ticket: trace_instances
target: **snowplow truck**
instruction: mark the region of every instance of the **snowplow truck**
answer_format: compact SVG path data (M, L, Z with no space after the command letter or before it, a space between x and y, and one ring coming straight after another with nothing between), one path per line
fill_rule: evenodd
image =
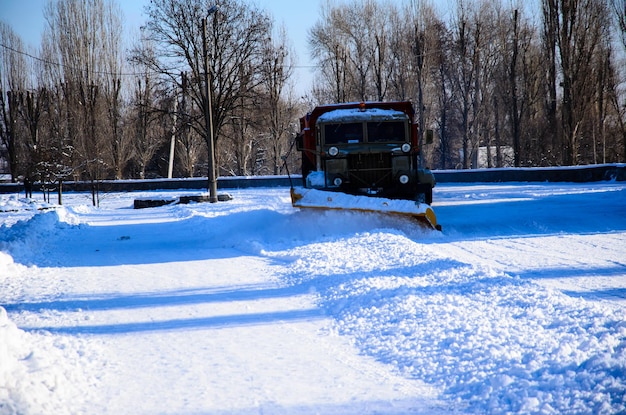
M435 179L431 170L419 167L419 127L414 119L414 110L410 101L396 102L368 102L335 104L319 106L300 119L300 131L296 138L296 146L302 156L302 189L291 188L292 206L300 208L341 209L368 211L411 216L430 227L440 229L431 206Z

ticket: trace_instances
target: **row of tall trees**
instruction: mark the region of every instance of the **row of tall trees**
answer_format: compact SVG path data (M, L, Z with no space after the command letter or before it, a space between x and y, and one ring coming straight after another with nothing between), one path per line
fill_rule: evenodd
M0 22L0 149L14 180L19 177L48 182L70 179L91 180L95 191L101 179L206 175L210 135L205 115L210 107L219 175L284 174L282 156L287 154L298 118L317 103L406 99L414 102L421 128L435 132L434 144L424 147L425 161L430 168L476 168L479 151L486 151L488 166L542 166L626 161L626 0L540 0L535 10L525 3L459 0L445 12L425 1L406 0L400 5L379 0L328 1L320 9L316 24L309 30L309 51L317 66L317 79L307 99L294 99L292 90L295 57L285 30L275 26L272 17L247 0L152 0L146 7L146 25L130 48L123 38L122 14L115 0L54 0L45 7L46 25L39 50L30 53L8 24ZM295 153L286 162L297 172Z
M0 23L1 134L4 153L13 177L48 182L70 179L90 180L95 190L102 179L126 178L174 175L181 177L207 174L207 143L211 139L205 118L209 98L211 102L217 163L221 175L278 174L285 171L282 155L286 154L298 110L289 88L294 56L288 45L285 31L274 27L271 17L251 4L241 0L219 0L217 9L210 9L215 3L190 0L152 0L146 8L146 23L137 42L129 48L123 40L122 12L113 0L56 0L48 3L44 12L47 23L39 53L26 53L23 43L7 23ZM205 78L209 80L209 97L204 88ZM203 21L208 29L203 33ZM204 49L203 34L207 41Z
M409 99L416 103L419 120L424 128L434 130L438 139L432 147L426 148L428 164L435 168L475 168L479 147L487 152L489 167L510 164L517 166L567 165L624 161L626 157L625 32L626 0L541 0L537 5L524 2L459 1L446 12L446 21L441 16L441 10L425 1L410 1L401 6L375 0L352 0L338 5L328 2L323 8L318 22L311 31L309 43L320 68L319 79L314 94L321 101L351 101Z

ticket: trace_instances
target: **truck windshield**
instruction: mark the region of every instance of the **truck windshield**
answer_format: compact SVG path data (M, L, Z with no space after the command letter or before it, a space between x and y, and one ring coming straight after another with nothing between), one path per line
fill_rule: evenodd
M367 132L368 142L406 142L406 132L405 127L406 123L403 121L388 121L384 122L367 122Z
M342 144L363 142L363 125L360 123L333 123L324 125L324 136L325 144Z

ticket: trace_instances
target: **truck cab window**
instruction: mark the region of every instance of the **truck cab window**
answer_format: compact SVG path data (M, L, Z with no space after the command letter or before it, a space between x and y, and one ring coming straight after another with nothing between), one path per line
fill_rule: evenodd
M337 144L359 143L363 141L363 127L362 123L333 123L324 125L324 140L326 145Z
M386 121L382 122L367 122L367 132L368 142L406 142L406 122L400 121Z

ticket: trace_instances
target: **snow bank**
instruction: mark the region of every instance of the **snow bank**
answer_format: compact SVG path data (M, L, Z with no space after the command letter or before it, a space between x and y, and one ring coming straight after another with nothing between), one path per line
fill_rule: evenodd
M17 328L15 324L8 319L5 309L0 307L0 415L25 414L74 414L82 411L92 395L92 388L97 380L85 375L88 371L87 367L93 366L93 348L86 350L80 339L68 337L55 337L44 334L27 333Z
M19 329L8 317L5 309L0 305L0 415L25 414L73 414L84 410L84 406L93 394L93 386L97 380L90 373L98 373L90 368L101 365L92 356L98 352L93 346L85 347L83 340L69 336L52 336L46 333L29 333ZM34 250L40 250L45 244L46 238L64 228L78 224L78 219L63 208L58 208L50 211L34 210L32 217L11 223L4 223L0 228L0 250L0 282L6 290L3 301L9 300L7 295L23 292L20 286L22 277L29 272L29 268L15 262L9 252L21 258L31 258ZM29 212L31 203L28 201L15 204L23 207L27 205Z
M21 198L16 195L8 195L4 198L0 198L0 212L10 212L33 211L42 210L53 207L51 204L27 198Z
M0 226L0 251L6 251L21 262L28 263L33 254L41 252L45 248L47 239L70 227L75 227L80 225L78 217L63 207L58 206L44 210L35 210L33 214L24 213L31 211L28 209L20 211L22 215L17 220L7 221L3 222Z

